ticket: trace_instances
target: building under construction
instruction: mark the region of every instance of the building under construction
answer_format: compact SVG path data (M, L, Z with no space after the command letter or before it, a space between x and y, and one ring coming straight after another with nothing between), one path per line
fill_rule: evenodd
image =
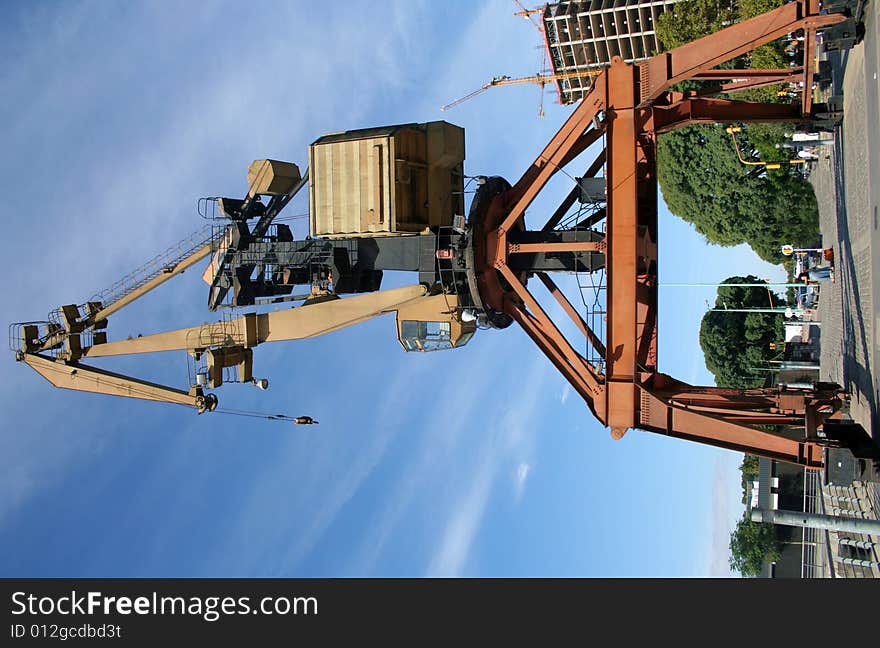
M640 61L653 55L660 50L655 31L656 18L679 0L582 0L546 4L543 10L543 28L552 74L557 75L594 69L610 63L612 57L619 56L626 62ZM581 99L592 83L592 76L568 78L556 78L556 83L560 104L570 104Z

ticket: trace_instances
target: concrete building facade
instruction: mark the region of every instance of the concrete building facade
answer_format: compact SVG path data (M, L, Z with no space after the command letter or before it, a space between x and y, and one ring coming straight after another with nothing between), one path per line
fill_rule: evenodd
M546 46L550 61L551 73L555 75L594 69L609 64L613 56L619 56L628 62L637 61L650 57L658 51L659 47L654 27L657 17L680 0L582 0L545 4L542 17ZM570 104L582 98L591 83L590 77L560 79L555 81L561 104Z

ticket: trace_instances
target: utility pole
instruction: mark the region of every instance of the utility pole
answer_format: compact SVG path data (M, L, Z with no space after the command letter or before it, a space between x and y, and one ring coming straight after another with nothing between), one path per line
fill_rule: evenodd
M769 283L765 282L761 283L673 283L662 282L657 284L660 287L753 287L757 288L774 287L802 287L807 284L802 283Z
M712 312L746 313L770 313L785 314L789 311L792 311L795 315L800 309L792 309L789 307L778 307L776 308L752 308L744 309L722 308L718 308L708 309Z
M834 516L787 510L768 510L751 508L751 521L789 526L857 533L867 535L880 536L880 520L870 520L858 518Z

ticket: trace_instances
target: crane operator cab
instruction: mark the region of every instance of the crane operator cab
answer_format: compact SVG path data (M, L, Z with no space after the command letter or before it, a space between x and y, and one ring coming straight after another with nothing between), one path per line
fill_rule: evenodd
M438 294L420 299L411 304L401 306L397 312L398 339L406 352L425 352L458 348L464 346L472 337L476 329L476 322L462 316L458 298L455 294Z

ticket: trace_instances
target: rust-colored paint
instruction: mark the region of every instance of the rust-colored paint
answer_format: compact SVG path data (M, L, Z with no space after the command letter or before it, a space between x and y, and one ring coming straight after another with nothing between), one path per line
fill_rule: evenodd
M693 75L692 79L699 80L714 80L723 79L727 80L769 78L777 79L780 77L785 77L795 73L802 73L802 67L790 67L792 68L768 69L718 69L703 70Z
M607 259L607 308L608 312L606 365L608 425L612 428L628 429L634 426L635 397L636 337L636 243L638 216L636 95L636 69L617 58L608 70L606 140L611 148L606 165L607 188L606 221Z
M833 24L844 18L838 15L818 15L818 5L811 0L799 0L634 66L618 59L597 78L590 92L511 190L496 197L487 214L488 232L478 263L482 270L480 284L484 302L511 315L562 373L616 440L632 427L817 468L823 464L823 451L814 433L829 412L839 410L843 397L841 393L814 393L809 390L766 389L745 391L691 386L657 372L657 198L655 149L657 133L694 122L802 121L801 106L730 101L663 92L674 83L689 78L731 80L730 87L740 89L790 79L802 70L714 71L716 65L792 31ZM525 278L514 273L507 265L509 255L522 252L568 250L597 244L507 244L507 232L522 222L524 212L552 175L604 134L607 145L585 175L594 176L605 163L607 182L605 254L607 273L607 339L604 345L545 273L537 276L605 362L604 372L591 365L564 336L525 286ZM755 425L804 423L806 438L794 440L759 429ZM546 231L554 228L578 199L576 186L542 228Z
M813 95L812 88L814 68L813 63L813 58L815 55L815 37L816 33L814 29L806 29L804 34L803 59L804 63L803 70L803 86L801 106L801 111L803 115L809 115L812 107L812 99Z
M669 87L750 51L759 46L800 29L814 29L832 25L845 20L843 14L831 14L819 15L818 4L815 0L794 0L772 11L739 23L720 31L651 58L639 64L641 71L641 103L646 105L654 101Z
M580 188L576 185L569 193L551 217L542 228L542 231L551 231L556 227L576 201L580 193ZM606 161L606 152L604 148L587 170L582 177L587 178L595 177ZM604 129L598 129L599 134L604 134Z
M673 103L667 106L655 106L653 112L655 123L655 133L660 134L685 125L696 123L711 123L744 121L741 116L745 115L748 122L796 122L803 121L800 105L778 103L768 104L709 98L688 98Z
M508 254L531 253L547 252L551 253L572 252L596 252L603 251L604 247L603 242L599 241L594 241L590 242L555 242L533 243L508 243Z

